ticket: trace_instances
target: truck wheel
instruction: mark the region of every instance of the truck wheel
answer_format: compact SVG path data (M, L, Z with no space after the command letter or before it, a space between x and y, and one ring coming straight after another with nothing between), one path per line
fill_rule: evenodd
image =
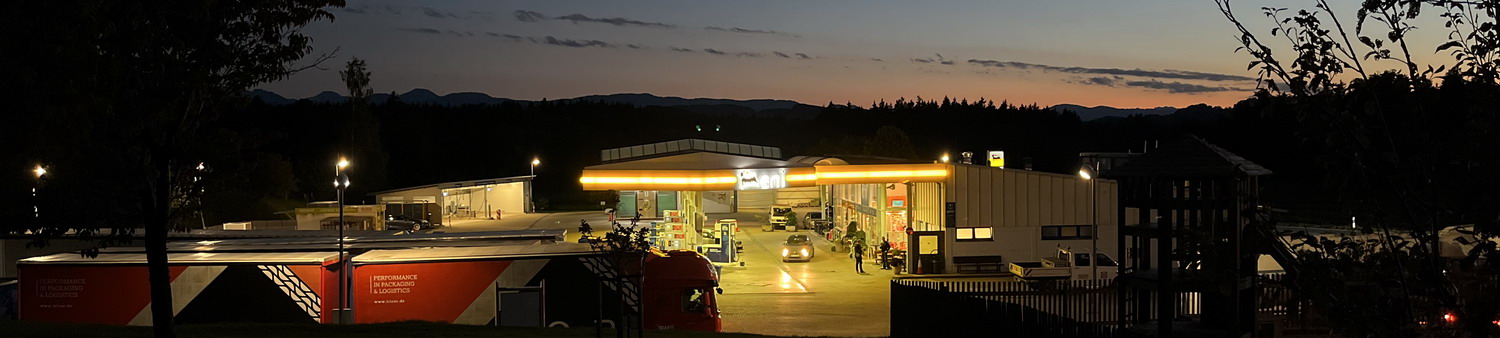
M560 321L555 321L549 324L548 323L548 327L554 327L569 328L569 326L566 322Z

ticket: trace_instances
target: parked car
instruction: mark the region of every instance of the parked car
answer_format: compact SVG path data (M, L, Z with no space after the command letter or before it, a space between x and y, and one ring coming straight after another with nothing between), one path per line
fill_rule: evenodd
M431 223L426 220L420 220L400 215L388 215L386 223L386 230L404 230L417 231L425 229L430 229L434 228Z
M781 254L784 262L799 261L808 262L815 256L815 251L811 242L807 235L790 235L783 245L783 249Z
M825 218L824 212L813 211L815 212L809 212L805 214L805 220L802 224L806 227L809 227L819 234L826 234L832 226L831 220Z

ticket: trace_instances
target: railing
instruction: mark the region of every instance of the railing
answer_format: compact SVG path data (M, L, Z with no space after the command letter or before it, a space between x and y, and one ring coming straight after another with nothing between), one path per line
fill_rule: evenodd
M891 288L892 336L923 336L943 333L968 334L987 332L1012 336L1111 337L1121 328L1120 295L1113 280L1053 281L959 281L920 279L893 279ZM1297 297L1281 284L1285 275L1261 275L1262 281L1257 300L1258 317L1274 316L1282 318L1287 329L1321 326L1318 321L1307 317L1308 302ZM1202 314L1203 296L1196 291L1175 294L1175 306L1179 315L1197 316ZM1147 304L1149 311L1135 314L1151 321L1158 305L1154 295L1136 300Z
M1117 298L1112 281L1060 281L1036 282L893 280L891 288L891 336L941 336L982 334L1027 337L1115 337L1115 302Z

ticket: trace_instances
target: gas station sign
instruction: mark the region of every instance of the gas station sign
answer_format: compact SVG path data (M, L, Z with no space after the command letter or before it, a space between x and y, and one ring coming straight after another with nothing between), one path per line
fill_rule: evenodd
M756 190L779 189L787 187L787 169L783 168L773 168L771 169L744 169L736 170L736 190Z

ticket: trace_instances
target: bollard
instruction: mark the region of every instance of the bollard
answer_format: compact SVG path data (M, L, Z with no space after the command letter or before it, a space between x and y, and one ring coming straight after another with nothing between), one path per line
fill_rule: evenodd
M503 218L503 210L496 210L496 220L499 220Z

